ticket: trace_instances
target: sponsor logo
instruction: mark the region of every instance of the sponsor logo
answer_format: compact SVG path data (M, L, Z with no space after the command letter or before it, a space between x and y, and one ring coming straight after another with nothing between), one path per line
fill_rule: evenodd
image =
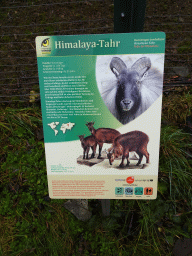
M134 182L134 177L132 176L133 177L128 177L126 180L126 182L130 184Z

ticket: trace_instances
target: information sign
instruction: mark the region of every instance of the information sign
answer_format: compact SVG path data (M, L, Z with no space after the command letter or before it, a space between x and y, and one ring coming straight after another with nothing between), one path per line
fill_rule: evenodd
M145 33L105 34L90 35L42 36L36 38L36 47L43 122L45 149L49 191L50 198L92 199L155 199L157 195L157 188L161 114L163 78L164 68L165 36L163 32Z

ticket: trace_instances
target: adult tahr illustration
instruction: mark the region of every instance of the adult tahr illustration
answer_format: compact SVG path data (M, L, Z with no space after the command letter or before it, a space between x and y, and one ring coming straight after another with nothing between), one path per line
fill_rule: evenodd
M162 94L163 78L162 64L164 59L164 54L149 54L147 55L129 55L107 56L98 56L96 64L96 78L99 91L104 102L110 111L122 124L126 124L138 117L148 109L157 99Z
M134 152L133 151L137 153L139 157L139 161L137 162L136 166L139 166L144 156L146 157L146 162L148 165L149 161L149 154L147 150L147 146L149 141L149 139L148 135L143 132L139 131L132 131L125 134L122 134L117 137L116 138L113 143L112 147L108 150L107 155L110 165L112 165L113 161L120 156L122 156L122 160L120 166L118 167L123 167L125 158L127 159L127 167L130 164L129 157L130 152Z

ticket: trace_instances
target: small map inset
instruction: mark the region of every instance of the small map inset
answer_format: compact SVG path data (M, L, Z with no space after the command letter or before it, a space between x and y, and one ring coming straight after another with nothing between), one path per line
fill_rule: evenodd
M72 123L71 122L67 123L63 123L60 128L60 129L63 133L64 135L66 131L67 130L71 130L75 124L76 123ZM56 128L59 124L59 122L51 122L53 123L49 123L48 126L50 126L53 131L54 131L55 135L56 136L59 132Z
M63 135L65 133L67 129L70 130L72 129L75 124L76 123L72 123L71 122L67 123L66 124L64 123L62 124L60 130L63 131Z
M54 129L59 125L59 122L53 122L49 124L48 124L52 129L55 133L55 137L58 133L58 130Z

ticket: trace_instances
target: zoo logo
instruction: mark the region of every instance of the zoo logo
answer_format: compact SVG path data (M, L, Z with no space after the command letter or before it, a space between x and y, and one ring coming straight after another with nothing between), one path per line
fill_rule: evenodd
M45 47L49 46L49 38L47 38L43 40L41 44L41 47Z
M50 38L45 38L41 43L41 53L44 54L51 54L51 46L50 48L51 45Z

